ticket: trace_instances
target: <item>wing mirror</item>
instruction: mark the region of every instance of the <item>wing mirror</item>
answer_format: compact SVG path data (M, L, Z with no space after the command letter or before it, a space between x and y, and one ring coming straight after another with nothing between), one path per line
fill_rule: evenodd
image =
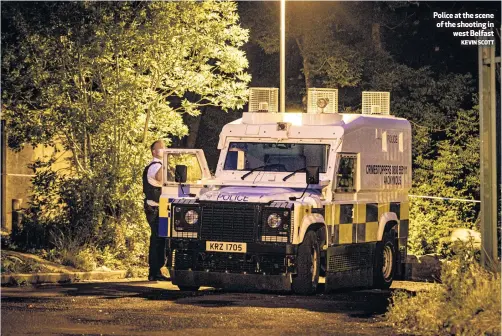
M175 170L175 182L180 183L185 183L187 180L187 166L185 165L176 165Z
M303 198L304 195L309 186L310 185L315 184L319 184L320 180L320 171L319 166L309 166L305 168L306 176L306 183L307 185L302 194L299 198ZM298 197L294 196L290 197L289 196L289 200L294 201L298 199Z
M306 184L319 184L320 178L319 166L310 166L306 167Z

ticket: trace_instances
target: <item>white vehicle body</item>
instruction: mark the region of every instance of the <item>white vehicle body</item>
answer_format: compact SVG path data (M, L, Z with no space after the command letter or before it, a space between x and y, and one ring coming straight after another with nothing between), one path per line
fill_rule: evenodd
M160 203L160 232L169 239L171 252L170 269L174 284L186 287L204 285L228 287L241 282L249 282L254 272L253 281L259 288L266 288L257 274L274 275L280 279L273 283L287 287L295 273L295 256L309 231L314 230L319 238L321 267L326 273L326 289L349 286L371 286L375 246L383 240L385 232L394 232L396 239L397 262L404 262L408 232L408 192L411 186L411 127L407 120L387 115L342 114L334 113L256 113L246 112L243 117L224 126L220 136L218 147L221 151L214 177L210 176L201 150L166 150L164 160L164 185ZM182 193L179 185L167 176L168 156L176 152L194 155L200 167L200 179L186 184ZM319 183L306 187L306 171L292 172L304 166L320 166ZM189 217L176 217L175 210L185 214L184 205L195 211L199 227L176 226ZM253 267L236 266L226 260L255 254L255 272L248 271ZM247 221L249 226L256 226L252 238L238 239L239 224ZM277 214L286 229L275 232L268 224L270 213ZM208 258L206 263L191 259L192 267L180 264L180 252L187 258ZM265 269L264 265L268 256L281 266ZM261 163L273 165L269 169L250 171ZM208 229L211 224L223 234L215 233ZM207 265L227 265L225 270Z

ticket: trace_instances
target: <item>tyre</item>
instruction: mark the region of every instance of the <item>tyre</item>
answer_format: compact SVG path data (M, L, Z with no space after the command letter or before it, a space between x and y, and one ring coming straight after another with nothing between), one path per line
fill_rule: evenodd
M199 291L197 290L201 287L199 286L188 286L178 285L179 290L182 291Z
M320 264L320 248L316 233L313 231L308 231L298 249L297 260L297 274L292 276L292 289L297 294L306 295L310 295L316 292L319 280Z
M389 231L384 233L382 241L376 244L374 269L373 272L373 288L388 289L391 285L393 281L397 266L396 259L397 247L395 233L394 231Z

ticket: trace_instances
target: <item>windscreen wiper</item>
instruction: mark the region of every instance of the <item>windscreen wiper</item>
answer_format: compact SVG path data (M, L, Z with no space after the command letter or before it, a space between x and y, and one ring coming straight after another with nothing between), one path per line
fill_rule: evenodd
M258 170L264 169L266 168L270 168L280 166L278 167L283 167L283 165L281 164L266 164L268 165L264 165L256 167L252 169L248 172L242 176L241 177L242 181L243 180L252 173Z
M298 169L289 174L283 178L283 181L285 181L294 175L298 172L306 171L306 167L305 167Z

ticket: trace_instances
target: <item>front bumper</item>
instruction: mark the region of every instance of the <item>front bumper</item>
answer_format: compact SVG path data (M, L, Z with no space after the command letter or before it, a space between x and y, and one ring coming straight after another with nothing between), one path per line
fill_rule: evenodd
M172 283L176 285L189 286L205 286L219 288L224 288L228 290L258 290L291 291L291 274L275 275L247 274L223 273L198 271L176 270L172 268L169 270Z
M247 253L275 254L294 255L296 254L296 246L291 244L279 243L275 243L247 242ZM181 250L191 250L201 252L205 251L206 240L187 239L179 238L168 238L168 246L171 251L176 249Z
M173 283L188 286L207 286L228 288L239 282L241 287L247 283L253 283L257 289L265 289L265 282L268 289L271 283L275 286L285 287L281 284L289 283L290 274L295 273L296 247L290 244L264 243L247 243L247 253L214 252L206 251L206 240L169 239L169 249L171 253L169 260L169 267Z

